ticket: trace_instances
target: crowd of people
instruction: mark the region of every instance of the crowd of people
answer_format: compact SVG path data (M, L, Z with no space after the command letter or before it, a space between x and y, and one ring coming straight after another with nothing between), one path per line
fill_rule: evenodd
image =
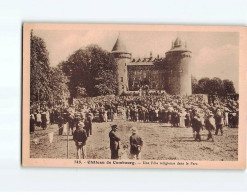
M220 98L208 103L203 96L197 95L183 97L160 94L154 94L156 95L140 96L117 96L111 95L107 96L89 97L74 100L73 105L69 106L59 105L50 107L50 108L45 105L35 105L31 107L30 124L30 133L34 132L36 126L45 130L47 128L47 124L58 124L59 135L63 135L64 125L68 124L72 136L77 129L85 129L86 138L92 135L92 123L95 122L100 122L98 123L113 121L115 117L120 117L125 120L136 122L151 123L166 123L173 127L185 127L193 129L193 135L197 141L201 141L200 133L202 129L208 130L208 140L213 139L212 132L215 131L215 135L218 135L219 131L223 135L223 126L238 128L238 123L239 111L238 113L239 104L238 100L227 98ZM75 141L78 133L78 131L74 139Z

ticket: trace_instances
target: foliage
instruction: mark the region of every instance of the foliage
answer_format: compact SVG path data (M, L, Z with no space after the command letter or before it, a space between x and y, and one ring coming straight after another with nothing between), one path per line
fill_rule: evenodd
M197 90L198 83L197 79L193 76L191 77L192 89L192 93L195 94L196 93L198 89Z
M236 93L235 90L235 88L233 82L229 80L223 80L223 81L219 78L215 77L211 79L207 77L201 78L198 82L195 77L192 76L192 93L195 94L206 94L213 95L224 96L229 94Z
M228 94L232 94L236 93L234 85L232 81L225 79L227 80L223 80L223 83L225 91L227 91Z
M35 36L31 31L30 48L30 90L31 88L30 95L31 101L37 101L41 100L42 101L46 101L50 99L50 91L51 93L50 83L52 74L50 69L49 66L49 60L48 56L49 54L46 48L46 44L42 38Z
M67 84L68 83L68 79L67 78L64 74L62 70L61 70L59 66L57 67L53 67L51 68L52 74L52 78L50 84L50 86L52 90L51 96L53 97L52 99L56 101L57 100L59 100L68 99L70 95Z
M90 45L85 48L82 48L76 51L71 55L69 56L67 60L61 63L61 67L64 72L69 78L69 89L72 97L81 96L78 93L78 87L85 88L85 94L92 96L114 94L117 86L116 77L116 65L115 61L113 57L108 51L102 50L99 46L95 45Z
M68 80L61 69L61 66L55 67L50 67L49 62L49 54L46 48L46 45L43 39L34 35L31 31L31 35L30 66L30 92L31 102L41 101L45 101L49 102L66 99L69 97L69 92L67 84Z

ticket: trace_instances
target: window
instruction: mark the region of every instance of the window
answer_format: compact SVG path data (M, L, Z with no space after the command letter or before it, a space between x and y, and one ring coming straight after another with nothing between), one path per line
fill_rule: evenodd
M123 77L121 77L121 82L123 82Z

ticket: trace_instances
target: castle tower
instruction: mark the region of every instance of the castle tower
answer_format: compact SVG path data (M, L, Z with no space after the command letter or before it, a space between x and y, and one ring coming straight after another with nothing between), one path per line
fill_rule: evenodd
M167 92L171 94L178 95L190 95L192 94L191 73L191 69L190 65L191 59L191 51L187 49L187 47L186 43L182 41L178 36L177 38L172 44L172 48L167 52L166 53L166 57L167 63L169 68L167 76L168 76L168 87Z
M127 65L130 61L131 57L131 53L127 52L127 51L122 39L121 40L120 33L115 44L112 50L112 54L113 54L117 64L117 80L118 86L117 95L120 95L128 91L128 82L127 69Z

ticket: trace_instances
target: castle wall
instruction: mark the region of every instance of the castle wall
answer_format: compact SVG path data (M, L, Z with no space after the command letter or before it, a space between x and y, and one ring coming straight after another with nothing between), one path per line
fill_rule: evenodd
M149 86L149 89L160 90L164 90L167 85L166 84L166 80L165 71L161 69L159 69L153 65L128 65L127 67L128 73L129 89L130 91L134 91L139 90L140 84L141 83Z
M191 78L191 70L190 66L191 56L191 52L189 51L175 51L171 52L168 52L166 56L168 65L169 65L168 83L168 87L167 92L171 94L178 95L191 95L192 93Z
M120 95L123 93L126 93L129 89L128 84L127 69L127 65L129 62L131 57L129 53L115 53L114 55L116 63L117 63L117 79L118 87L117 94Z

